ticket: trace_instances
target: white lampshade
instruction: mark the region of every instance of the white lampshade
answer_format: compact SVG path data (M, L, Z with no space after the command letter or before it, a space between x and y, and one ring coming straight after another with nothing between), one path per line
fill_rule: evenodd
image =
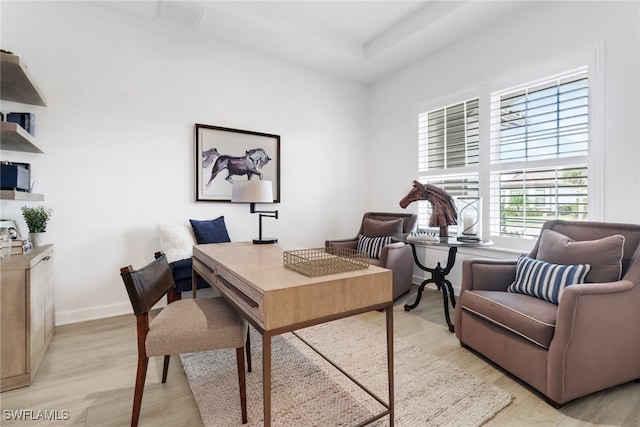
M254 180L243 180L241 181L234 181L232 185L232 202L247 203L272 203L273 201L272 181Z

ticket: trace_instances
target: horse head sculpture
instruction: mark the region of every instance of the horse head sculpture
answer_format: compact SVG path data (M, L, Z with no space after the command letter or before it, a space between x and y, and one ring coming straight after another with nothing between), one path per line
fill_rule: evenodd
M445 191L435 186L428 184L422 184L414 179L413 184L413 189L399 202L400 206L404 209L412 202L420 200L428 200L432 206L432 213L429 222L429 227L440 227L440 237L448 236L447 226L457 224L457 210L453 198Z

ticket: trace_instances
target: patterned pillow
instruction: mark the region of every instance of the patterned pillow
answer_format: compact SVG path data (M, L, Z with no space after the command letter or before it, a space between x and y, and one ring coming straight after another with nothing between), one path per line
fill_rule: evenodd
M562 293L565 287L570 285L583 283L591 268L590 264L566 265L552 264L530 258L523 255L517 260L516 279L507 289L509 292L520 293L540 298L558 305Z
M360 235L358 241L357 250L369 254L367 255L371 258L379 259L382 248L386 245L391 244L391 236L370 237L364 235Z

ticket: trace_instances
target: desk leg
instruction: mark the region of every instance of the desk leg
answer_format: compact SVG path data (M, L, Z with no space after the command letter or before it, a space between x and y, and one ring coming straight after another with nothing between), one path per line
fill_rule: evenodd
M271 361L271 336L266 331L263 335L263 407L264 427L270 427L271 423L271 370L272 366Z
M394 372L393 339L393 306L390 306L385 309L386 313L386 323L387 345L388 371L389 402L388 400L389 408L389 426L394 427Z
M197 295L197 283L198 273L194 270L192 270L192 295L193 299L196 299Z

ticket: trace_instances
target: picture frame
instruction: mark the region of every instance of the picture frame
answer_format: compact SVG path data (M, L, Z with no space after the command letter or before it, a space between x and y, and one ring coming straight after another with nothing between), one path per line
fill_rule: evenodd
M195 159L196 175L195 179L196 195L196 201L225 202L231 202L232 180L260 179L271 181L273 186L274 203L280 202L280 136L266 133L195 123Z

